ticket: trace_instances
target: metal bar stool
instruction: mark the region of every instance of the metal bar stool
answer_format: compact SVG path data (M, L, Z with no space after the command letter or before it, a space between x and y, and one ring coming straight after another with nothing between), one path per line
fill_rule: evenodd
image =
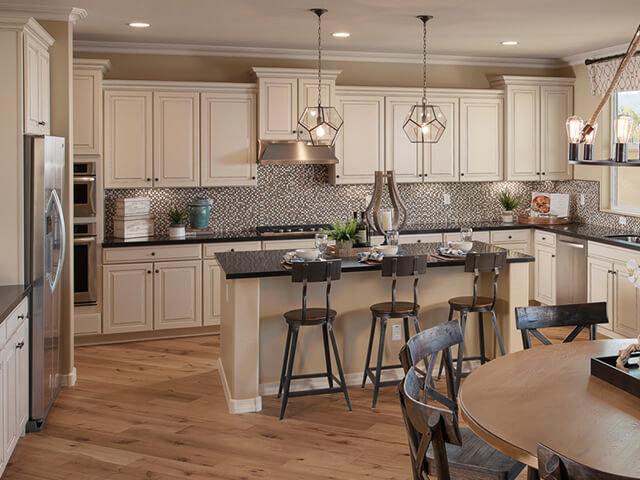
M497 297L498 288L497 284L501 270L506 267L506 251L481 253L469 252L466 257L465 272L474 272L473 296L456 297L449 299L450 310L448 321L452 320L454 312L459 312L463 339L466 329L467 317L469 313L477 313L478 321L480 356L464 357L464 341L458 348L456 363L456 391L458 391L462 374L462 365L465 360L480 360L482 365L489 360L485 354L483 312L490 312L493 325L501 354L506 354L494 310ZM483 297L478 295L478 282L481 273L493 272L493 292L492 297ZM443 363L441 362L438 378L440 378L443 368Z
M413 319L416 333L420 332L420 326L418 320L418 314L420 307L417 301L417 288L419 275L426 273L427 264L426 256L395 256L391 257L384 257L382 263L382 277L392 277L392 295L391 302L384 302L375 304L370 307L372 314L372 320L362 383L361 387L364 388L368 376L374 386L374 392L372 404L372 408L376 407L380 386L396 385L398 380L382 382L381 377L382 370L399 368L403 365L391 365L383 366L382 361L384 350L387 322L391 318L402 318L405 341L409 341L409 319ZM413 287L413 302L396 301L396 295L397 277L414 276ZM370 362L377 321L380 320L380 335L376 366L371 369Z
M302 308L285 312L284 317L288 325L288 331L278 393L278 399L284 391L280 416L281 421L284 417L285 412L289 397L343 392L349 411L352 410L337 346L332 326L336 316L336 311L330 308L330 294L332 281L341 279L341 259L331 261L295 262L292 266L292 283L303 283L302 294ZM296 375L292 375L298 337L300 326L322 326L326 369L326 373ZM315 308L307 307L307 287L309 282L326 282L326 308ZM326 377L328 381L328 388L290 392L291 380L300 379L319 378ZM339 379L333 376L329 346L330 339L339 375ZM334 381L340 386L334 387Z

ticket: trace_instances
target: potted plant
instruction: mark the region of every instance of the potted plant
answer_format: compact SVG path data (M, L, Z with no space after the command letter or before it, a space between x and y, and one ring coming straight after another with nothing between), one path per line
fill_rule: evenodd
M357 235L357 220L353 220L349 222L337 222L331 223L331 229L326 232L328 236L336 241L336 249L348 249L353 247L353 242Z
M169 227L169 237L180 238L186 236L186 224L188 220L189 215L187 209L182 209L174 208L168 212L169 220L170 218L171 223Z
M514 215L513 211L518 208L521 204L521 198L508 192L509 191L504 191L499 195L498 199L503 209L502 215L502 219L504 223L514 223Z

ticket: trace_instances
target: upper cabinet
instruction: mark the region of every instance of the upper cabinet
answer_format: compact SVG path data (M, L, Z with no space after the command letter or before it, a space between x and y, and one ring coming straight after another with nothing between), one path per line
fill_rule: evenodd
M50 64L48 48L53 44L53 39L37 24L33 22L38 28L25 30L24 39L24 134L50 134Z
M419 96L386 96L386 155L385 170L394 170L396 182L421 182L423 174L423 154L421 144L411 143L404 131L403 127L412 106L419 102Z
M103 116L102 87L103 75L110 67L110 60L76 58L73 62L73 129L74 155L101 155L103 147L102 142L102 124Z
M434 95L429 97L429 101L440 108L447 122L445 130L440 140L436 143L424 145L423 178L424 182L447 182L458 181L459 177L459 128L460 124L459 119L459 105L460 99L456 97L447 97Z
M530 180L563 180L571 178L571 168L567 160L567 143L565 133L565 119L573 113L573 89L574 79L558 77L540 77L500 76L491 80L492 86L505 88L506 140L506 179L519 181Z
M297 140L297 120L307 106L317 106L318 90L317 71L312 69L260 68L256 67L251 70L257 78L258 88L258 140ZM324 106L335 106L335 81L340 71L324 70L322 74L321 99Z

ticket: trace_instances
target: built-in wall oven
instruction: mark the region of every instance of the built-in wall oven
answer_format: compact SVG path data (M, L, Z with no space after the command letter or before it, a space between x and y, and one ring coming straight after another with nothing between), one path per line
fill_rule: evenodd
M74 226L74 301L75 305L97 305L97 300L98 260L96 227L96 223L76 223Z
M88 218L92 218L96 217L96 162L78 162L74 163L74 187L73 191L74 203L74 217Z

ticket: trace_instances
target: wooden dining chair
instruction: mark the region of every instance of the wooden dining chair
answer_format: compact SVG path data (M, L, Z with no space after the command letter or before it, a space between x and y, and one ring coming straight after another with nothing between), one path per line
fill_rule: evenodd
M453 411L457 411L457 391L452 359L451 346L460 346L463 341L462 332L459 322L454 320L433 327L422 331L410 338L400 351L400 361L406 375L412 366L419 375L423 392L423 402L427 404L430 397ZM446 374L446 386L447 396L436 390L433 380L433 371L439 354L443 355L442 360ZM419 370L418 365L422 361L424 365L424 370Z
M401 407L408 437L410 456L414 480L429 480L429 476L435 477L439 480L449 480L453 477L457 480L513 480L523 469L524 465L493 448L478 437L468 428L459 428L457 414L453 411L428 405L420 401L421 393L419 378L414 367L411 367L398 387Z
M546 446L542 444L538 444L537 449L539 478L542 480L636 480L640 477L628 477L599 471L587 466L578 463L566 457Z
M545 345L552 345L551 341L538 330L541 328L573 326L573 330L563 339L562 343L572 342L584 328L589 328L589 340L597 340L597 324L608 323L607 307L606 302L595 302L593 303L546 306L516 307L516 323L517 329L521 330L522 340L524 349L531 349L531 334Z

